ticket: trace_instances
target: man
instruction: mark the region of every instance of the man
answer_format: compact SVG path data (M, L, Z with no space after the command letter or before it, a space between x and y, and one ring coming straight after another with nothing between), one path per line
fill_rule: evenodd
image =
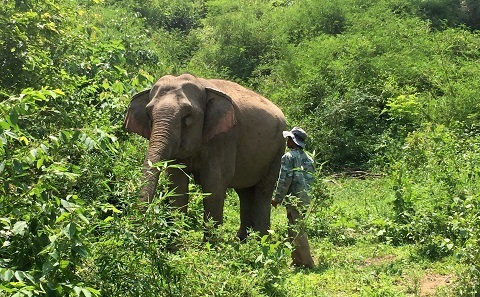
M288 233L289 237L293 239L294 249L292 256L293 264L300 267L313 268L314 262L310 252L307 236L304 230L303 217L305 211L311 200L309 193L310 186L313 180L314 162L312 158L305 153L305 140L307 136L306 132L302 128L295 127L290 131L284 131L283 135L287 140L287 144L289 151L283 155L281 162L281 167L277 183L277 187L272 200L272 206L276 207L285 200L285 204L289 223ZM298 232L294 230L299 228Z

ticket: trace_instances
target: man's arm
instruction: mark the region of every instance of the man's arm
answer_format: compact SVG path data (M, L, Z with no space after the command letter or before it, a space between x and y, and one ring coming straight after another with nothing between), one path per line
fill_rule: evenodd
M274 197L271 204L275 207L282 202L287 194L293 179L293 174L291 166L291 161L288 155L284 155L282 158L280 171L276 189L274 193Z

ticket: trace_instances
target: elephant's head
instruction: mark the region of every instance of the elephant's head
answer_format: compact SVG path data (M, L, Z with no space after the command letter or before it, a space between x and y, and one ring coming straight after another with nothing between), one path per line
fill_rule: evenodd
M146 184L142 188L140 200L149 201L153 198L157 184L159 171L149 166L149 162L154 163L164 160L185 160L197 154L202 146L207 143L218 134L226 132L235 126L235 119L234 106L230 97L224 93L210 86L208 81L189 75L183 75L178 77L170 76L165 76L159 79L152 88L139 93L133 96L125 117L124 126L127 130L138 134L150 140L143 171Z

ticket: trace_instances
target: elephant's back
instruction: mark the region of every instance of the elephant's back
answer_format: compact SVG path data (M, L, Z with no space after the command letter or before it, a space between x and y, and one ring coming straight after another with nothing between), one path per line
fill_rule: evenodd
M283 112L275 104L259 94L236 83L222 80L213 80L212 83L216 85L219 89L229 95L236 105L236 119L239 130L237 152L237 158L234 182L235 180L245 182L248 180L247 184L254 185L265 175L273 162L280 162L278 152L284 149L285 141L281 132L287 129Z
M214 85L220 90L224 92L231 97L233 101L239 109L239 113L245 113L254 110L262 111L266 111L269 115L275 117L281 121L286 121L283 113L279 107L269 100L261 95L253 91L234 82L229 81L225 80L216 79L212 79L208 81Z

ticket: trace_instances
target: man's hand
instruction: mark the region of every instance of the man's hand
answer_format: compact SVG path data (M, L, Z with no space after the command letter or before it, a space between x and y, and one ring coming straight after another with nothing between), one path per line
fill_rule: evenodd
M271 201L271 205L275 208L276 208L278 204L273 198Z

